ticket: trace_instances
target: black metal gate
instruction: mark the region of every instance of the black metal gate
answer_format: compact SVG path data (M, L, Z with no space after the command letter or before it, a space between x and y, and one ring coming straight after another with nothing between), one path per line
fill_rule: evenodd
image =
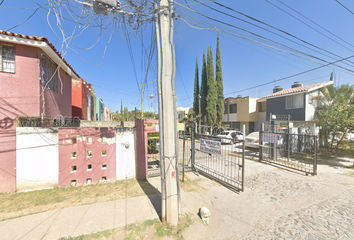
M154 136L157 134L149 134L148 132L147 147L147 173L148 177L152 177L159 176L161 175L160 166L160 160L159 141L159 136Z
M288 129L281 130L277 129L275 125L268 125L260 132L259 151L259 161L264 161L281 166L304 172L307 174L317 175L317 136L306 134L291 134Z
M192 169L201 174L220 183L230 189L236 191L244 191L244 165L244 141L240 141L236 143L231 142L230 144L221 144L221 139L224 137L217 136L218 130L214 128L212 132L210 128L208 132L205 127L200 132L208 134L195 133L195 128L192 128L191 139L191 148L185 151L191 151L191 165ZM213 133L215 135L209 135Z

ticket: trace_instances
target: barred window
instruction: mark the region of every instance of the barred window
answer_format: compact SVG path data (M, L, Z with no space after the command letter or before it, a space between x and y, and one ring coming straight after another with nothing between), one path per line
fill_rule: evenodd
M58 78L57 64L54 63L46 54L42 53L41 70L42 79L42 83L43 87L47 88L53 91L53 92L57 92Z
M0 43L0 71L2 72L15 73L15 46L9 45L1 45Z

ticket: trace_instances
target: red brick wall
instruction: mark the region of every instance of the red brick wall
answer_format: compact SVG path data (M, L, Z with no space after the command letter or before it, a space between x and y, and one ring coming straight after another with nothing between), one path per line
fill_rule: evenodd
M88 179L92 179L92 183L100 181L104 176L107 180L116 178L116 132L115 128L59 128L59 187L66 187L71 185L71 181L75 180L78 186L86 183ZM102 156L102 150L106 150L107 152L106 156ZM86 155L88 151L92 151L92 157ZM92 144L88 143L87 138L92 138ZM72 144L71 139L76 139L76 144ZM103 143L104 136L107 139L107 143ZM76 158L72 157L72 153L76 152ZM72 171L72 166L76 166L76 171ZM102 166L105 162L107 168L103 169ZM90 164L93 168L91 169L86 168Z

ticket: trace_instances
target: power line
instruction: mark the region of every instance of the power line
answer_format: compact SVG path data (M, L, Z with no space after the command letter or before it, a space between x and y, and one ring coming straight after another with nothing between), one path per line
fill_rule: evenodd
M346 60L354 57L354 55L353 55L346 58L341 59L331 63L321 66L308 70L295 74L285 77L282 78L275 81L273 81L265 83L255 86L241 90L233 92L227 93L226 95L232 94L243 91L249 90L257 87L264 86L270 84L274 84L272 83L281 81L297 76L313 71L327 66L333 64L337 62Z
M273 40L255 33L247 30L225 22L220 20L209 17L192 9L186 8L204 17L209 19L220 23L234 28L239 29L248 33L250 33L250 34L260 38L271 42L284 47L300 53L318 60L322 61L326 63L330 63L329 62L325 60L320 58L303 52L288 46ZM354 72L354 71L343 67L338 65L336 65L336 66L351 72ZM196 0L195 0L195 1L199 2ZM185 7L182 5L181 5L181 6ZM340 57L339 55L338 57Z
M274 49L278 51L283 52L287 54L301 58L318 64L322 64L322 63L303 57L302 57L298 55L281 49L276 47L271 46L271 45L254 40L251 39L247 37L242 36L229 32L214 27L213 30L216 30L233 36L256 43L262 46L265 46L269 48ZM346 73L354 75L352 73L348 73L350 72L354 72L354 71L334 64L334 66L350 71ZM328 61L315 57L314 58L318 59L326 63L330 63ZM305 53L302 54L307 55L311 56L309 57L314 57ZM343 71L339 69L338 69L336 70ZM188 25L192 27L194 26ZM303 52L299 52L301 53Z
M331 32L325 28L313 21L309 18L292 8L286 4L279 0L276 1L278 1L284 5L291 9L300 15L314 24L327 32L335 37L336 37L349 45L353 47L354 47L354 45L350 43L347 41L346 41L335 34ZM352 50L335 41L335 40L332 41L334 41L347 49L352 51ZM331 38L329 39L333 40Z
M272 5L276 7L294 18L307 26L315 31L328 38L336 43L349 50L353 52L353 50L347 47L335 40L324 34L318 30L306 23L290 13L286 11L280 7L274 4L267 0L265 1ZM297 13L301 15L300 13L284 3L278 0L281 3Z
M340 2L337 0L335 1L338 3L352 14L354 15L354 12L353 12L348 8Z
M185 86L183 77L181 72L179 66L178 62L176 60L177 69L181 77L182 83L186 93L189 99L191 99Z
M8 29L6 30L9 31L23 24L33 17L35 14L41 7L38 7L28 18L21 23L16 25L15 26ZM3 0L1 4L0 5L5 1Z
M326 52L335 56L341 58L341 56L339 56L329 51L319 47L300 38L288 32L281 29L275 27L271 25L252 17L238 11L232 8L219 3L215 1L214 2L214 3L227 9L231 11L235 12L252 20L265 25L276 30L281 32L294 38L311 46ZM282 37L288 40L305 47L307 48L309 48L301 44L295 42L289 39L275 33L269 30L263 28L259 26L233 16L215 9L215 10L224 14L248 23L252 25L260 28ZM320 54L322 54L328 57L330 57L329 56L322 53ZM310 49L316 52L321 53L312 49ZM271 4L268 0L265 0ZM204 5L210 8L212 8L206 5ZM277 6L273 4L273 5L277 7ZM298 19L298 20L302 22L302 21ZM290 14L292 16L289 12L288 14ZM194 0L196 1L198 0Z

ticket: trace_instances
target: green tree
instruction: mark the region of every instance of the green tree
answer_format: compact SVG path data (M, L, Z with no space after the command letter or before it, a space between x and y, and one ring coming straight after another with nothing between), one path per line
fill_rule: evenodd
M204 117L206 114L206 108L207 104L206 101L208 91L207 80L207 66L205 56L205 50L203 53L203 62L202 69L201 84L201 88L200 92L201 98L201 109L202 119L204 119Z
M225 108L224 101L224 96L223 79L222 68L221 57L220 48L219 35L219 31L218 33L217 40L216 59L216 73L215 71L216 76L216 80L217 98L217 102L216 106L217 110L217 122L219 122L223 117L224 112Z
M122 98L121 100L121 105L120 114L123 115L123 109Z
M196 116L197 115L199 114L199 96L198 98L199 92L199 80L198 63L198 58L196 58L195 76L194 89L194 97L193 106L193 110Z
M333 148L335 134L339 132L343 133L340 138L336 145L337 150L340 144L341 144L347 133L354 130L354 102L353 98L354 94L354 90L353 86L346 85L342 85L336 88L332 85L330 85L321 89L321 95L317 96L312 99L316 107L315 118L321 128L320 135L322 141L327 148L328 146L328 140L330 137L331 148Z
M214 75L213 58L211 45L210 47L210 51L208 48L207 63L207 88L208 90L206 102L207 102L206 107L206 111L207 121L208 125L213 126L214 126L216 122L217 114L216 104L218 96L217 95L216 83Z

